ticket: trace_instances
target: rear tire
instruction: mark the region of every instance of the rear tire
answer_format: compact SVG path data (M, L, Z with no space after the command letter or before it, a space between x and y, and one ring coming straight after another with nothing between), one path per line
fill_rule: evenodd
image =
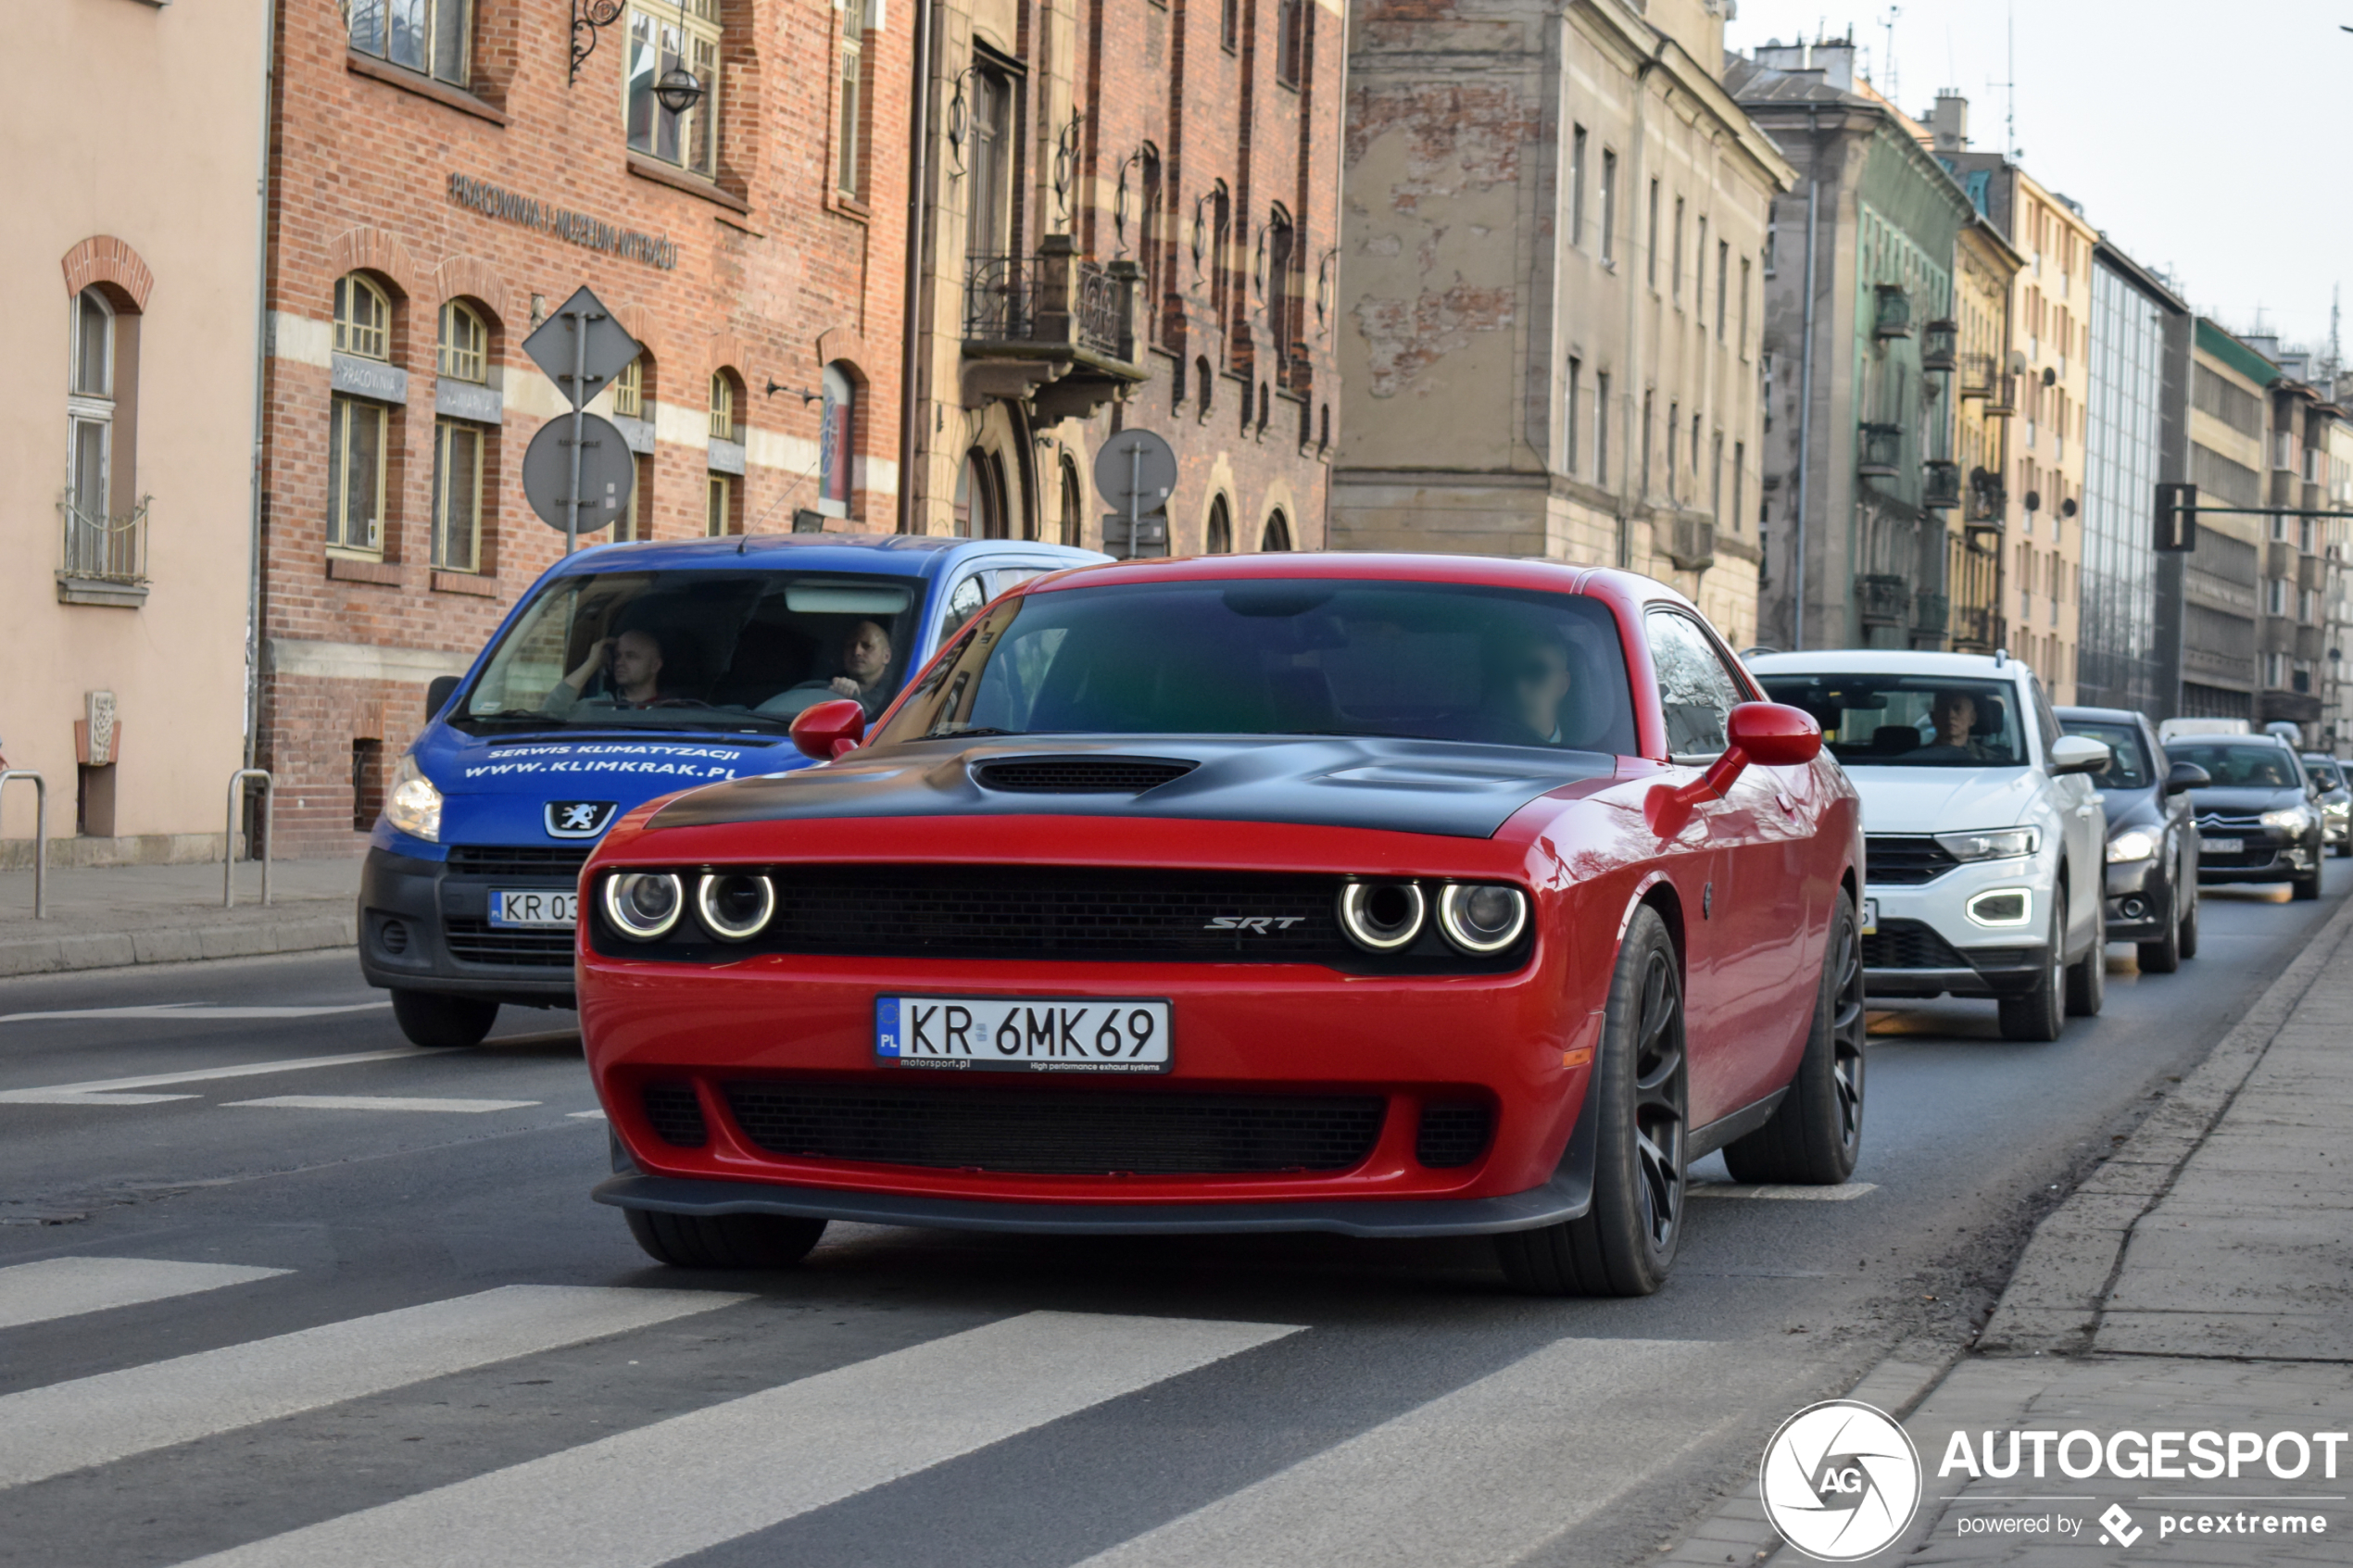
M2104 1004L2106 984L2105 975L2106 922L2104 903L2095 902L2095 929L2088 951L2069 970L2067 987L2067 1012L2073 1016L2097 1016Z
M1842 890L1835 902L1817 1005L1806 1050L1783 1099L1765 1125L1727 1146L1722 1152L1730 1174L1739 1182L1840 1185L1851 1176L1858 1158L1864 1103L1865 1045L1868 1029L1864 979L1856 922L1850 900Z
M2318 899L2322 893L2322 871L2320 857L2316 854L2312 870L2309 874L2296 877L2292 881L2292 900L2296 901L2309 901Z
M394 1013L402 1033L415 1046L427 1048L467 1048L480 1044L496 1022L499 1003L476 997L396 988L390 993Z
M825 1220L755 1213L698 1215L630 1209L623 1211L630 1230L640 1248L657 1261L674 1267L721 1269L780 1269L796 1265L814 1248L827 1225Z
M2049 950L2044 972L2032 990L2021 996L2000 998L1998 1002L2000 1030L2004 1038L2015 1041L2045 1043L2058 1040L2065 1023L2064 913L2055 911L2049 935ZM2066 897L2066 886L2061 884L2056 898L2063 912Z
M1591 1205L1582 1218L1496 1236L1496 1254L1507 1280L1521 1292L1547 1296L1642 1296L1663 1286L1679 1248L1687 1185L1688 1073L1680 976L1673 944L1658 913L1645 905L1631 921L1610 984L1593 1105L1597 1148Z

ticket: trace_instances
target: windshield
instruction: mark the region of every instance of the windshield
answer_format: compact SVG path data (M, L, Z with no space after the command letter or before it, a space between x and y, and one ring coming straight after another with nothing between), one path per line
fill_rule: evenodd
M2309 757L2304 759L2306 771L2315 778L2324 791L2346 788L2344 776L2336 760L2326 757Z
M2153 781L2153 774L2137 727L2128 724L2085 721L2062 721L2065 733L2107 744L2112 753L2109 766L2095 777L2095 787L2104 790L2134 790L2147 787Z
M2288 754L2275 746L2258 744L2196 743L2177 740L2167 746L2171 760L2190 762L2208 771L2213 787L2287 789L2300 787Z
M951 657L938 662L875 738L878 744L967 734L1334 734L1429 737L1630 754L1636 749L1629 683L1614 614L1603 604L1583 597L1455 584L1288 579L1114 585L1052 590L1001 603L980 619Z
M818 701L851 696L877 716L902 682L915 638L922 584L911 580L771 571L617 571L567 576L547 584L514 621L452 721L469 731L586 726L784 731L801 709Z
M2019 766L2029 760L2018 710L2018 688L2010 683L1940 676L1874 673L1757 674L1771 700L1805 709L1818 721L1831 752L1845 766L1959 767Z

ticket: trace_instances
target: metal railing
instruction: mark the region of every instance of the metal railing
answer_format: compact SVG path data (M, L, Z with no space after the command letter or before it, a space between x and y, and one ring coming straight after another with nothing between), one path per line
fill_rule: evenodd
M975 257L967 260L963 336L966 342L1074 342L1079 346L1115 357L1123 351L1125 292L1121 282L1095 261L1072 258L1067 262L1071 296L1065 299L1057 284L1060 268L1040 257L1019 255Z
M224 887L223 909L234 907L233 868L238 814L247 783L258 781L262 787L262 808L260 902L265 909L271 904L271 862L274 805L274 779L268 771L257 768L243 768L233 773L227 791L226 831L224 834Z
M14 781L26 780L31 782L35 789L36 809L34 846L33 919L46 919L45 891L46 821L45 780L38 771L19 769L0 769L0 795L5 795L5 785Z
M139 585L148 582L145 568L146 533L151 497L143 497L130 512L117 515L94 515L81 510L63 497L57 504L62 525L61 577Z

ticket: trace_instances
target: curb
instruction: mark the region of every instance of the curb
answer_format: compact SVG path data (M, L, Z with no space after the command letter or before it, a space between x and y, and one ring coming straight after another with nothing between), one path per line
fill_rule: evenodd
M357 947L357 911L347 908L333 913L286 917L247 922L175 925L137 932L100 932L0 942L0 978Z

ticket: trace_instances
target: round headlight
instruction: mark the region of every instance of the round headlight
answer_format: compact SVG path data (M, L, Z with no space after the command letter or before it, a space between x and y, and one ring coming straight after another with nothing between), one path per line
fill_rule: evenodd
M608 920L622 935L639 941L654 941L670 932L676 923L685 907L679 877L668 872L625 872L606 877L602 890L603 909Z
M1473 954L1491 954L1511 946L1524 931L1528 916L1528 900L1520 889L1505 884L1448 884L1441 891L1439 905L1439 921L1442 934L1456 947Z
M1350 883L1341 890L1339 910L1342 929L1355 944L1372 952L1392 952L1411 945L1420 934L1426 916L1426 903L1420 888L1411 882Z
M754 873L705 873L698 882L697 905L701 922L713 935L729 942L743 942L757 935L774 915L776 893L769 877Z

